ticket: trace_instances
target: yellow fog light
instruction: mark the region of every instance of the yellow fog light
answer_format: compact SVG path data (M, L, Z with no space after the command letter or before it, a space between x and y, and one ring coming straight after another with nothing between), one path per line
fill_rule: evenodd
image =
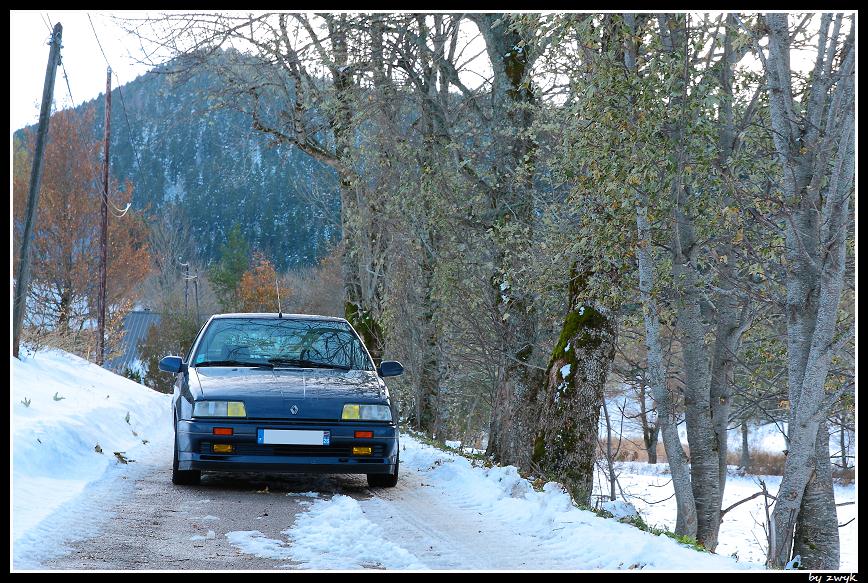
M352 449L353 455L371 455L372 451L372 447L353 447Z
M231 453L235 450L231 444L214 444L212 447L212 451L215 453Z
M246 417L246 412L245 407L243 402L228 402L227 407L227 416L232 417Z
M392 421L392 417L390 407L384 404L344 404L342 414L342 420L382 421Z
M198 401L194 403L193 414L194 417L246 417L246 410L243 402L211 401Z

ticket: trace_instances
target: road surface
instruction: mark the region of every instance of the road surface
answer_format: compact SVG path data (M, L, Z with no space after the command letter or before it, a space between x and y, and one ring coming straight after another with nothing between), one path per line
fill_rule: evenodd
M363 475L273 475L204 473L200 486L174 486L170 480L171 449L162 446L128 466L122 474L100 482L86 492L85 499L74 511L49 518L56 524L55 538L63 540L63 528L88 534L64 545L64 554L28 564L24 567L57 570L233 570L305 569L305 564L290 558L262 558L241 550L226 539L227 532L258 531L268 538L282 542L291 558L294 547L284 532L316 501L324 501L341 494L358 501L365 518L374 524L379 537L409 552L421 569L495 569L572 568L532 536L515 533L505 525L462 504L460 499L447 500L426 482L423 472L403 467L397 488L370 489ZM376 564L364 564L365 568L386 568Z

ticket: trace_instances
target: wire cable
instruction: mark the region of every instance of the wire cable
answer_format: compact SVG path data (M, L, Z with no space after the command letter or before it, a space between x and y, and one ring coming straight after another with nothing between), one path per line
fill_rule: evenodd
M61 54L61 65L68 92L71 102L70 114L82 136L86 135L83 128L78 114L75 110L75 101L72 95L68 75L63 62ZM99 187L100 196L105 202L111 213L115 218L120 218L124 217L131 207L131 202L126 203L126 207L122 209L111 200L103 189ZM53 31L50 16L46 13L43 20L48 19L49 30ZM92 172L89 172L92 183L96 185L98 181Z
M128 130L128 137L136 162L137 171L141 171L141 165L137 147L134 141L131 126L125 105L125 101L121 87L121 81L115 69L111 66L100 41L91 17L88 13L88 19L95 38L106 63L111 70L117 82L117 89L121 100L122 108L127 126Z

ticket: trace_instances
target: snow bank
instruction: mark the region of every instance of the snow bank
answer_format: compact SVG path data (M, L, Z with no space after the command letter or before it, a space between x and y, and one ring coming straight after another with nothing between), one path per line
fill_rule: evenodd
M620 489L638 509L645 522L651 526L674 530L677 511L668 463L648 464L641 462L615 462ZM716 552L720 555L736 555L739 560L761 564L765 559L765 502L761 496L739 505L726 514L721 524ZM725 486L722 507L728 507L761 491L760 480L764 481L771 495L777 494L781 480L781 476L739 476L730 471ZM858 519L839 529L841 554L841 569L845 571L858 571L857 535L858 529ZM836 484L834 488L836 502L840 504L855 501L855 485L843 486ZM837 507L838 522L842 524L856 518L855 504Z
M79 495L87 484L101 477L107 469L122 463L112 452L121 452L126 459L135 459L138 453L144 453L152 441L165 440L166 429L170 432L170 396L156 392L66 352L52 349L35 352L21 351L22 360L11 358L12 402L12 534L15 545L53 512Z
M655 535L576 507L560 485L553 482L546 483L541 492L535 491L513 466L485 468L475 467L465 458L425 445L405 434L401 438L401 472L415 471L423 474L425 482L438 489L445 498L470 512L475 512L499 520L516 532L527 534L542 542L555 553L567 558L575 570L658 569L665 570L714 571L762 568L761 564L739 563L732 558L697 551L664 535Z
M631 503L620 500L608 500L601 503L601 508L613 515L614 518L620 521L623 521L639 517L639 514L635 507Z

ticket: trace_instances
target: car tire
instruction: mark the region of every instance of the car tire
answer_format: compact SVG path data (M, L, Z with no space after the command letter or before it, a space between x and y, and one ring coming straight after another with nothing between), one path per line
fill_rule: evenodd
M398 474L399 464L397 458L396 460L395 469L393 473L389 474L367 474L367 479L369 487L386 487L390 488L396 486L398 481Z
M177 439L175 439L173 460L172 473L172 483L176 485L196 485L200 484L201 476L201 470L179 470L178 452Z

